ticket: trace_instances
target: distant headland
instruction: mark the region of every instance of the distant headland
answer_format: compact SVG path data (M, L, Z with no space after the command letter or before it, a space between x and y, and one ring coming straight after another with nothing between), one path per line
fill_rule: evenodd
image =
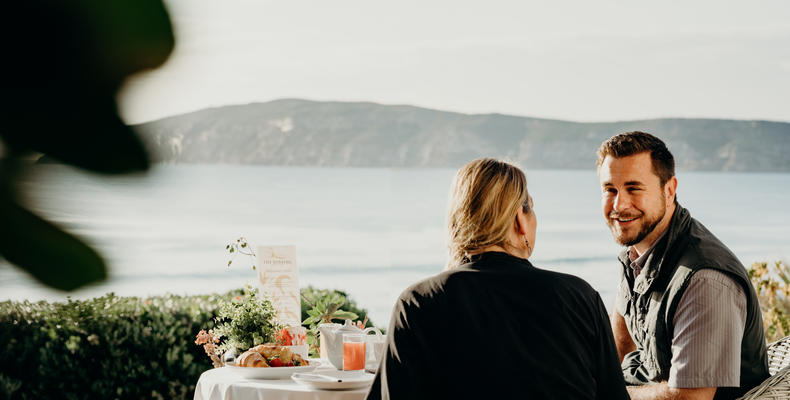
M614 134L634 130L646 131L661 137L675 153L678 170L766 172L790 172L790 122L670 118L599 123L584 123L496 114L466 114L433 110L405 105L384 105L366 102L320 102L296 99L282 99L268 102L210 108L134 126L150 145L155 162L182 164L197 163L250 164L280 166L385 167L457 167L474 158L485 156L508 158L527 168L550 169L589 169L594 167L596 149L602 141Z

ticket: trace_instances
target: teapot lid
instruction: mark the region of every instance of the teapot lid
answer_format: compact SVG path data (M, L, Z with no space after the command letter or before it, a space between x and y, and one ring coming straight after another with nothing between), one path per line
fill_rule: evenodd
M350 319L345 319L345 324L341 327L337 329L337 331L342 332L361 332L361 329L360 329L354 325Z

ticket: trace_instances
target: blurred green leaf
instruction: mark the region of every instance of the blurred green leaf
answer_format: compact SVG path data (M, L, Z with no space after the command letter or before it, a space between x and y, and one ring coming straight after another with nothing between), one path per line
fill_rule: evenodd
M0 253L10 262L20 266L45 285L62 290L72 290L85 284L103 280L107 277L105 262L95 251L76 238L62 231L50 223L9 201L0 201L0 235Z
M16 161L28 157L31 151L43 153L45 157L100 173L116 174L148 170L150 164L146 147L139 137L118 115L115 95L125 79L133 73L161 65L173 50L174 39L168 14L161 0L138 0L126 2L83 0L67 1L24 0L5 3L3 11L7 17L0 26L5 61L0 64L0 137L4 151L3 167L0 171L0 255L28 272L44 284L58 289L69 290L106 278L106 268L100 256L81 241L31 213L18 200L12 184L24 164Z

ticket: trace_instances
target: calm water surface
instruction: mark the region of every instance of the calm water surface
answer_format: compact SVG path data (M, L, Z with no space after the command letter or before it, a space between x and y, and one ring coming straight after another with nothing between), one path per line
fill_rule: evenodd
M219 292L239 287L256 277L249 261L239 257L228 269L224 245L242 235L255 245L296 244L301 284L346 290L361 306L368 308L376 325L386 325L393 302L404 288L419 279L441 271L445 262L444 215L450 185L455 169L391 169L293 168L249 166L183 166L161 165L145 176L105 178L57 165L41 165L21 185L35 211L95 245L110 262L110 281L68 295L82 299L112 291L120 295L189 294ZM526 172L538 219L537 243L531 260L539 267L575 274L589 281L610 304L617 282L616 246L601 217L599 188L595 171L532 170ZM748 265L755 261L785 259L790 255L790 174L679 173L678 199ZM0 299L63 300L67 294L43 288L17 269L0 261Z

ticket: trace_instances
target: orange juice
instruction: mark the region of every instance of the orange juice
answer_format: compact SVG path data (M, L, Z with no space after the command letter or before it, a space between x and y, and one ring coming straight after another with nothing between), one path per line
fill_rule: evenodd
M362 370L365 366L365 350L366 342L361 342L357 343L351 342L343 342L343 370Z

